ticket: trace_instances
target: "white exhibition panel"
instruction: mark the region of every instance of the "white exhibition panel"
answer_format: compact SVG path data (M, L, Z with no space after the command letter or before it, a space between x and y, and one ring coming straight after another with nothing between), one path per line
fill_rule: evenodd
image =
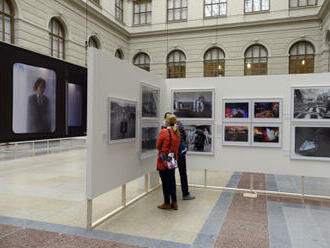
M189 154L187 160L187 168L203 169L227 171L234 171L279 174L301 176L330 177L330 161L302 160L294 160L290 158L291 137L291 124L297 124L297 122L291 122L290 114L291 110L291 87L296 86L321 86L330 85L330 73L323 73L321 74L285 75L235 77L211 78L168 79L165 81L167 86L167 94L166 99L167 105L167 109L171 110L171 101L173 89L215 89L214 138L214 155L201 155ZM282 133L282 147L264 147L242 146L223 146L222 142L223 132L223 122L222 118L223 106L223 99L264 99L267 98L283 98ZM200 124L200 120L183 121L186 125L195 123ZM204 123L212 123L212 120ZM313 123L306 123L307 126Z
M141 83L146 83L160 88L160 117L164 113L166 104L164 103L166 91L164 80L152 75L152 74L118 59L111 54L108 54L96 49L90 48L88 52L88 125L87 123L88 137L87 180L87 198L92 199L119 186L142 176L146 173L156 170L156 155L140 161L140 145L141 113L140 109L141 105ZM108 99L109 97L121 99L125 99L137 102L136 140L132 142L109 144L109 116Z

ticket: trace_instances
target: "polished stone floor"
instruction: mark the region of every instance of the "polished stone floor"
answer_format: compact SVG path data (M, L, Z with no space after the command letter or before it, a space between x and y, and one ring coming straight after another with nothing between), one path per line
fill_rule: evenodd
M253 248L261 247L279 248L292 247L303 248L330 247L330 200L309 200L300 198L269 196L259 196L255 199L245 198L242 194L202 188L194 188L190 190L197 198L192 201L179 201L179 211L161 211L155 206L162 201L162 194L159 188L92 231L86 231L85 173L86 153L84 149L72 149L64 153L63 146L61 151L53 152L45 151L28 156L12 158L7 157L0 160L0 248L23 247L61 247L65 248L104 247L204 247ZM276 191L297 192L301 189L300 177L254 174L256 188ZM208 172L208 185L248 188L250 175L246 173ZM121 205L121 187L97 198L94 203L93 219L98 219ZM323 178L305 178L305 189L308 194L330 195L330 180ZM144 191L144 177L127 184L128 201ZM190 183L203 184L204 171L189 170ZM180 187L177 193L181 199Z

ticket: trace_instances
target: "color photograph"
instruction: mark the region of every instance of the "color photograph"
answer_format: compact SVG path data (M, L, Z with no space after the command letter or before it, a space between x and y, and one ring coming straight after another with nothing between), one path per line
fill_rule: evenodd
M224 124L223 129L223 145L244 146L249 146L250 144L250 127L249 125L237 123L238 124Z
M19 63L15 63L13 67L13 122L12 126L13 130L16 134L43 133L50 133L55 132L56 126L56 75L55 71L48 69Z
M330 127L305 126L293 126L294 136L294 154L293 158L323 160L330 160Z
M258 125L254 125L253 128L253 138L252 145L262 146L273 147L277 147L281 146L281 142L280 137L281 133L280 126L278 125L270 125L264 126Z
M141 89L142 87L142 118L158 118L159 116L160 95L160 89L142 84Z
M213 126L211 125L185 125L185 129L187 137L188 151L190 153L209 153L209 154L213 153Z
M257 119L257 121L264 120L262 119L270 121L280 120L280 112L281 102L279 101L271 101L273 102L267 101L254 101L253 105L254 111L254 119Z
M115 143L133 141L136 137L136 124L137 106L136 102L132 101L113 98L109 98L110 126L110 143Z
M330 86L326 86L322 87L309 87L293 88L293 120L312 121L330 121Z
M229 121L232 120L248 121L250 116L249 113L249 101L238 101L224 100L224 114L225 114L224 118Z
M173 105L173 112L178 118L205 119L213 119L213 97L214 93L212 90L206 91L191 91L173 91L173 97L172 101Z

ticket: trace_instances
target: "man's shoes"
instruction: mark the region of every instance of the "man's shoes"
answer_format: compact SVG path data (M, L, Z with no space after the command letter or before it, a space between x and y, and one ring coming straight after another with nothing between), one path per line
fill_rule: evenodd
M190 194L189 195L183 196L183 200L192 200L196 198L196 197Z
M178 210L178 206L177 202L175 202L171 204L171 209L176 210Z
M162 204L158 206L156 206L160 209L166 210L170 210L171 209L171 205L169 204L163 203L165 204Z

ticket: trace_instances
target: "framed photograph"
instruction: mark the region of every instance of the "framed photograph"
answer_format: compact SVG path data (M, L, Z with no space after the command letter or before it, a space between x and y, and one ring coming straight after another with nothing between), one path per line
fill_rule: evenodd
M109 109L109 144L116 143L130 142L135 141L136 137L136 131L137 101L108 97Z
M142 118L145 119L157 119L157 121L159 117L160 95L160 88L149 84L143 83L141 83L141 108Z
M291 154L291 158L294 159L317 160L330 160L330 126L311 125L305 126L307 125L294 125L292 127Z
M213 125L207 124L188 124L184 126L187 137L187 145L188 153L191 154L196 154L213 155L214 153L214 140L213 135L214 129Z
M15 63L13 66L13 114L12 129L14 133L19 134L46 133L54 133L56 129L56 72L46 68L37 67L20 63Z
M172 89L172 111L179 119L210 120L214 119L214 107L215 89Z
M278 99L273 98L275 99L257 99L252 101L252 121L255 122L281 122L282 120L282 99L276 98Z
M141 128L141 149L140 147L141 155L141 159L143 159L157 155L158 153L156 145L157 145L158 137L160 129L160 127L159 123L155 123L151 124L143 124Z
M282 145L282 128L281 124L253 124L252 127L252 136L251 134L252 140L252 145L254 146L267 147L281 147Z
M240 146L250 146L250 124L244 123L224 123L223 126L223 145Z
M250 122L251 120L251 111L250 106L251 100L243 99L224 99L223 102L223 120L229 122Z
M300 87L292 87L292 111L291 117L293 121L318 122L330 122L330 86L304 86Z

